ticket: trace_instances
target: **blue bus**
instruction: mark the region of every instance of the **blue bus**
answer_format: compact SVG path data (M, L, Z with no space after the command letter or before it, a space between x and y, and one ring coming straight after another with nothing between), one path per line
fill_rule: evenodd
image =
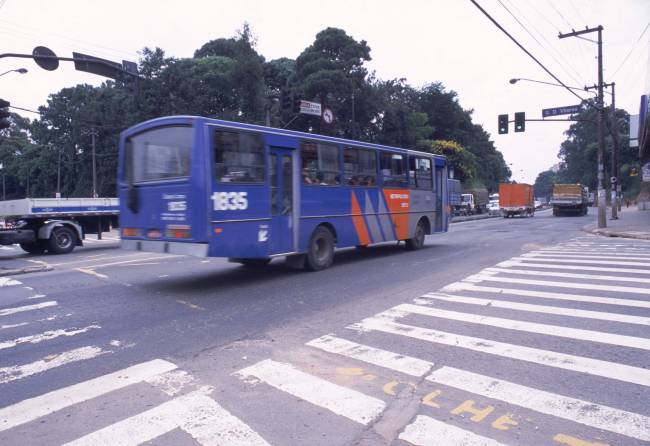
M335 248L358 247L389 241L404 241L407 248L413 250L422 248L426 234L446 232L448 225L447 165L444 156L332 137L193 116L171 116L143 122L122 132L120 142L118 185L122 249L210 257L225 257L248 266L264 266L274 257L285 256L290 266L319 271L332 265Z

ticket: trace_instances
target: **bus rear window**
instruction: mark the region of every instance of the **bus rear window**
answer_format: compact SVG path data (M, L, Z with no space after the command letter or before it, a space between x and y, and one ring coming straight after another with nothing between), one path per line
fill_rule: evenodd
M265 179L265 160L263 139L261 135L251 133L216 130L214 146L215 152L216 176L218 182L243 183L263 183Z
M192 128L188 126L170 126L147 131L133 136L126 141L126 169L128 180L136 183L143 182L188 177L190 172L190 166L192 139Z

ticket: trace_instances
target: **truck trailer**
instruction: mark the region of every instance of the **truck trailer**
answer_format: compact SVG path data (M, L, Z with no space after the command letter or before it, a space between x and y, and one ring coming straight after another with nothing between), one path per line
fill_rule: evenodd
M589 201L588 192L588 188L580 184L555 184L553 187L553 192L551 200L551 204L553 208L553 216L570 215L586 215L588 211L588 205Z
M82 246L86 234L96 234L100 240L102 232L107 232L118 226L119 204L117 198L26 198L17 200L0 201L0 219L5 219L5 228L0 229L0 245L19 244L22 249L32 254L40 254L46 251L55 254L62 254L71 252L75 246Z
M513 217L516 215L524 217L530 217L534 216L535 207L534 198L533 186L528 184L518 183L503 183L499 185L499 203L501 212L504 218Z

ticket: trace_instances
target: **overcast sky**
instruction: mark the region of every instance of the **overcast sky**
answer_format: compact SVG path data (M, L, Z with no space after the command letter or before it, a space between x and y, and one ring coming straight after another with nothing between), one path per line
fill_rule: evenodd
M0 53L30 53L35 46L44 45L54 50L57 55L70 57L73 50L117 61L138 59L138 51L144 47L161 47L171 57L191 57L194 51L210 39L232 36L247 21L257 38L257 50L268 60L283 57L296 58L321 29L328 27L340 27L356 39L368 41L373 59L367 66L381 79L404 78L414 87L438 81L457 93L463 109L474 109L473 120L485 127L511 167L514 180L533 182L538 173L558 162L557 153L568 125L564 123L528 123L525 133L497 135L497 114L525 111L527 118L541 118L541 109L576 104L580 100L561 88L522 82L512 85L507 80L516 77L555 82L486 18L469 0L396 1L336 0L284 1L114 0L110 2L71 0L0 0ZM558 33L586 27L603 26L605 81L617 83L617 106L637 115L641 93L648 92L650 30L640 37L650 20L650 0L477 0L484 8L568 86L593 85L597 79L597 44L576 38L558 39ZM45 103L49 94L79 83L99 84L104 80L97 76L74 71L72 63L62 63L58 71L48 72L38 68L31 59L0 59L0 72L21 67L29 69L27 74L10 73L0 78L0 97L11 101L12 105L33 109ZM21 113L34 119L35 114Z

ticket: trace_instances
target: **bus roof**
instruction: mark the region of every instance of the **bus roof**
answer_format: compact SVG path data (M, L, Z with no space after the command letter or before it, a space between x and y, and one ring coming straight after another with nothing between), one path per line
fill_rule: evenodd
M178 124L183 125L190 125L195 121L202 121L207 124L228 128L256 131L284 136L292 136L312 140L342 144L347 144L359 147L387 150L432 157L439 159L446 160L446 156L442 155L408 149L334 137L264 126L223 120L189 115L177 115L157 118L142 122L131 127L122 132L122 137L126 137L157 126Z

